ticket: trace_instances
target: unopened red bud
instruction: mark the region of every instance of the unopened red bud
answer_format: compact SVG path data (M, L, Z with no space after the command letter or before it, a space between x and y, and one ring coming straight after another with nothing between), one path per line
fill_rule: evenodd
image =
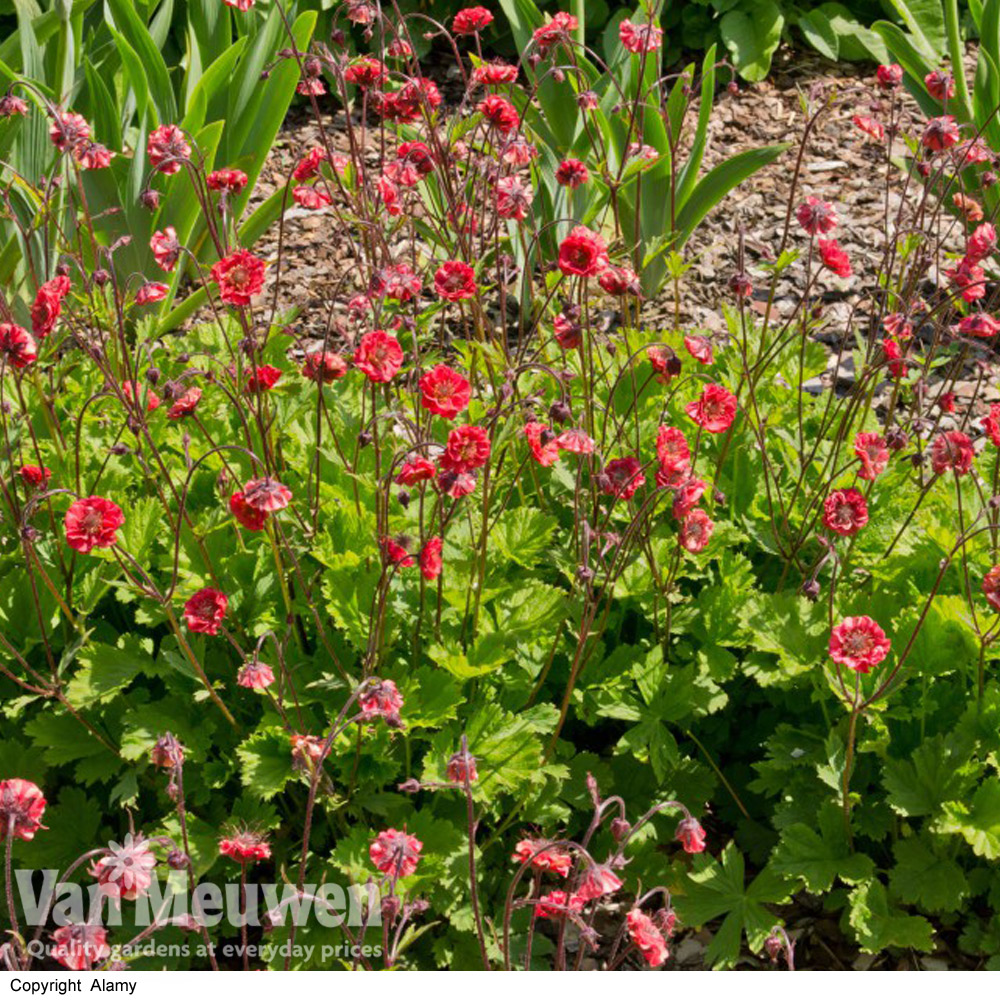
M140 203L150 211L154 211L158 209L160 201L160 193L154 189L146 189L140 195Z
M175 849L168 854L166 860L169 867L174 870L186 870L190 865L190 858L183 852Z
M620 817L615 817L612 821L610 825L611 832L613 837L616 842L620 842L631 832L631 825L624 819Z

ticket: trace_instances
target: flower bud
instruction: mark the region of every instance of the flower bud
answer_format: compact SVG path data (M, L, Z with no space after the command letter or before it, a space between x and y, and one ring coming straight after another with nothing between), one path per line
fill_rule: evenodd
M383 921L392 922L398 915L401 909L401 902L398 896L394 895L385 896L381 901L381 913Z
M169 867L174 870L186 870L190 865L190 858L183 852L179 850L173 850L167 856L166 860Z
M398 789L402 794L415 794L421 790L421 784L419 780L415 778L411 778L397 785Z
M105 287L111 280L111 274L105 269L102 268L95 271L93 275L93 282L99 287Z
M554 423L565 424L571 421L573 417L572 411L568 403L563 399L558 399L550 407L548 412L550 420Z
M631 825L624 819L620 817L615 817L610 824L610 830L615 841L620 843L631 831Z
M809 579L802 584L801 591L804 597L811 601L817 600L820 595L821 589L819 582L815 579Z
M144 207L150 211L156 211L159 207L160 199L160 195L158 191L154 189L146 189L140 195L139 201Z

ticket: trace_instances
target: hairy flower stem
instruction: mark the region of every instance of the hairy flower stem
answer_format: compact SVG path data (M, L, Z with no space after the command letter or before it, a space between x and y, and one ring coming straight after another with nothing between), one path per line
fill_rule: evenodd
M483 966L486 971L491 971L491 965L489 960L479 903L475 856L475 840L478 824L475 818L474 805L468 769L465 770L464 787L467 811L469 880L470 886L470 897Z
M5 841L5 859L4 863L5 895L12 936L13 936L11 953L16 964L21 967L22 963L20 930L17 918L13 893L12 870L12 851L16 820L10 819L8 823L8 829Z

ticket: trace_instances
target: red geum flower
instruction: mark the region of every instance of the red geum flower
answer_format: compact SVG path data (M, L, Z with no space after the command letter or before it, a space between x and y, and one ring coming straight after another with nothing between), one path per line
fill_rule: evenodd
M477 482L476 475L471 472L461 472L449 470L441 470L438 475L436 482L437 488L446 495L454 499L458 499L468 495L474 491Z
M598 285L607 293L613 295L622 295L629 294L637 297L641 295L641 283L639 277L631 268L613 266L602 271L598 278Z
M986 282L985 273L982 267L964 257L956 266L944 269L944 274L952 285L960 291L961 297L965 302L972 303L986 295Z
M391 381L401 367L403 360L403 351L397 339L392 335L381 329L376 329L363 336L356 350L353 358L355 366L373 382L384 383Z
M60 275L40 285L31 309L32 328L34 335L40 339L44 339L52 332L61 313L62 302L70 289L70 279L66 276Z
M557 875L564 877L570 873L573 865L572 857L560 846L548 846L546 841L527 838L518 842L512 857L513 861L524 863L530 861L531 867L538 871L549 871Z
M107 943L107 931L104 927L90 924L75 924L60 927L51 934L54 945L51 951L51 957L60 964L73 971L89 971L97 964L110 956L111 950Z
M166 298L169 292L168 286L160 282L146 282L138 290L135 297L135 305L141 306L162 301Z
M690 461L690 449L687 441L682 431L677 428L668 426L661 426L658 431L656 443L656 453L661 469L672 471L687 471Z
M885 440L881 435L871 432L863 432L856 436L854 442L854 452L861 462L861 469L858 474L862 480L873 480L884 471L888 463L889 455Z
M556 438L555 442L559 449L575 454L592 454L594 450L594 440L581 429L577 428L568 428L560 433Z
M685 412L697 424L710 433L720 433L726 431L734 420L737 409L737 400L735 396L719 384L712 383L705 386L700 397L685 406Z
M978 262L993 254L997 247L997 231L992 223L984 222L976 228L968 239L966 255L966 260Z
M403 699L395 683L390 680L377 680L371 682L359 696L358 702L362 715L365 719L384 718L388 720L398 720L400 711L403 705Z
M704 510L696 509L688 512L681 523L678 534L680 544L687 552L696 553L702 551L707 545L714 530L714 524Z
M881 627L868 616L846 617L840 624L832 629L829 642L829 655L835 662L861 673L866 673L883 661L888 654L891 644Z
M456 473L467 473L483 466L489 460L491 445L486 429L478 426L463 425L452 429L449 433L444 453L440 457L440 465L443 470Z
M575 189L588 182L589 174L586 165L577 159L569 158L562 161L556 170L555 179L561 185Z
M796 216L803 229L811 235L824 234L828 233L835 229L839 220L833 205L811 195L797 208Z
M149 840L140 835L127 834L122 844L111 843L108 854L99 858L95 865L97 881L102 893L114 899L134 901L146 893L153 880L152 872L158 862L151 849Z
M525 424L524 432L534 459L545 468L552 465L559 460L559 448L556 436L547 426L534 421Z
M1000 403L992 403L988 413L981 421L984 430L993 444L1000 448Z
M109 167L112 159L116 154L103 145L98 143L88 141L80 144L72 151L74 159L82 170L94 170L105 169Z
M627 17L619 26L619 37L622 44L627 51L636 54L655 51L661 47L663 34L662 30L652 23L634 24Z
M325 384L329 384L347 374L348 370L348 362L337 352L319 349L306 354L301 372L304 378L314 381L321 381Z
M903 77L903 71L901 66L897 64L891 64L887 65L881 65L877 68L876 75L876 79L878 84L882 89L889 90L897 88L901 84Z
M404 462L394 481L399 485L412 486L433 478L437 470L435 464L430 460L422 456L418 456Z
M705 831L694 817L687 815L679 823L675 832L675 838L680 841L686 853L702 853L705 849Z
M173 175L180 171L183 163L191 157L191 148L187 141L184 133L178 126L171 124L164 124L155 129L149 136L147 144L147 153L152 167L165 175Z
M228 502L230 511L238 522L245 528L252 531L262 530L268 521L269 515L267 511L260 510L248 504L242 491L236 491L231 496Z
M888 334L902 341L909 340L913 334L913 328L912 323L904 313L892 313L883 317L882 324Z
M425 409L448 420L453 419L468 406L471 395L471 387L469 382L464 376L443 364L439 364L422 376L419 382L419 387L422 394L421 403Z
M181 253L181 247L175 229L171 226L167 226L164 230L155 232L150 240L150 248L159 267L166 272L172 272L175 268Z
M13 323L0 323L0 355L4 360L15 368L22 369L37 359L37 348L34 338L23 328Z
M882 342L882 349L888 363L887 366L891 375L896 378L900 378L906 376L907 364L904 358L901 348L894 338L890 337L885 337Z
M693 476L689 476L672 485L675 494L671 512L676 519L681 520L693 509L703 496L707 486L705 481Z
M243 664L240 669L237 676L237 684L243 687L256 690L263 690L270 686L275 680L273 669L267 664L254 657Z
M840 277L845 278L850 276L852 272L850 261L847 254L839 245L836 239L825 240L819 239L818 244L822 264Z
M533 200L534 192L531 185L516 175L509 175L499 179L496 183L495 187L497 215L501 218L522 221L526 219Z
M46 467L42 467L33 465L24 465L19 470L19 475L23 482L33 487L39 487L44 488L48 483L52 474L51 470Z
M273 365L265 364L254 368L248 372L245 393L250 394L268 391L277 383L283 374L282 370Z
M255 0L222 0L226 5L242 12L247 12L254 6Z
M248 183L248 178L245 172L238 169L224 168L210 172L206 181L210 189L226 195L236 195L242 192Z
M682 363L672 348L660 345L654 345L647 348L646 355L656 375L656 381L662 384L667 384L682 371Z
M582 326L564 313L558 313L553 322L553 329L555 340L563 350L572 350L578 348L582 342Z
M642 955L648 966L652 968L657 968L663 965L669 957L669 949L663 935L652 919L638 909L631 909L626 917L626 924L630 939Z
M623 882L612 870L608 865L596 865L588 869L578 889L578 896L585 901L590 901L615 892L622 887Z
M151 412L155 410L160 405L161 401L158 395L147 386L143 385L136 387L135 383L130 380L122 382L122 391L124 396L129 403L135 403L137 399L144 402L146 411Z
M218 261L212 268L210 274L211 278L219 287L219 294L222 301L231 305L242 306L248 305L253 297L263 289L266 265L264 261L245 250L241 249Z
M689 354L699 363L707 365L712 363L714 359L712 344L707 337L695 335L688 335L684 337L684 345Z
M461 261L446 261L436 271L434 279L435 290L439 296L447 301L453 302L475 297L478 292L473 267Z
M480 6L460 9L455 15L452 22L452 30L455 35L471 35L483 30L494 20L493 14L488 10Z
M228 605L228 597L216 588L206 587L195 592L185 603L183 613L187 626L192 632L212 635L216 635L225 616Z
M416 837L405 832L390 828L377 835L370 845L369 854L371 861L379 871L395 879L409 876L416 870L423 845Z
M408 168L413 168L420 177L425 177L432 173L434 168L434 157L429 147L422 141L405 141L398 146L396 154L396 164Z
M67 545L84 554L88 553L94 548L105 548L113 546L117 540L117 531L124 523L125 519L120 506L109 500L96 495L76 500L71 504L65 516L64 522Z
M880 142L884 140L884 126L879 122L869 117L856 115L851 118L856 127L875 141Z
M446 773L448 780L454 783L464 785L467 781L470 785L478 780L478 775L475 757L470 754L466 748L454 753L449 759L446 766Z
M565 275L596 276L608 266L607 246L600 235L583 226L575 226L559 246L558 265Z
M56 111L50 129L50 139L57 149L63 152L68 152L73 150L82 143L90 139L91 135L91 129L88 123L81 115L70 112L61 113Z
M0 781L0 840L6 841L9 836L26 841L31 841L37 831L44 828L41 822L47 802L40 788L30 781L20 778L12 778Z
M940 475L951 469L957 474L967 474L972 467L974 456L973 446L970 438L962 432L955 430L939 433L931 445L931 465L934 472Z
M407 550L405 545L406 539L383 536L380 541L384 561L389 565L401 568L408 568L414 565L414 560Z
M527 167L539 156L535 145L520 137L514 137L507 140L502 149L501 159L504 164L516 167ZM467 151L463 151L463 157L467 155ZM456 149L456 159L458 154Z
M166 769L178 768L183 762L185 749L172 733L168 732L160 736L150 751L150 758L154 766Z
M940 151L950 148L959 142L960 138L959 130L954 116L949 115L930 118L927 122L921 136L921 141L924 147L932 151Z
M293 200L302 208L314 211L330 206L333 202L331 195L323 188L313 186L301 185L295 187L292 192Z
M976 223L983 219L984 215L982 206L974 199L962 193L957 193L952 196L952 203L956 209L964 218L969 223Z
M316 177L319 173L320 166L327 158L327 153L324 147L316 146L309 150L292 171L292 178L298 181L305 181Z
M241 830L221 839L219 843L219 853L240 863L241 865L268 859L271 855L270 847L264 835L250 830Z
M587 901L578 893L570 894L563 890L554 890L540 896L534 907L534 912L537 918L557 920L564 918L568 912L579 912L585 906Z
M645 479L639 459L634 456L630 455L609 462L605 465L601 478L601 489L603 493L621 499L627 500L631 499L639 488L644 485Z
M344 78L347 83L364 88L373 87L386 78L386 69L380 60L365 55L349 64L344 71Z
M520 124L520 117L514 105L507 99L495 94L485 97L476 108L497 132L504 134L516 131Z
M518 67L498 60L492 60L474 67L471 76L471 85L497 86L514 83L518 77Z
M982 589L986 600L994 610L1000 611L1000 565L995 565L984 576L982 584Z
M387 267L375 275L372 283L371 294L379 297L383 297L402 303L406 303L419 296L422 288L420 277L415 273L410 265L404 263Z
M850 536L855 534L868 523L868 510L864 496L854 487L842 490L834 490L824 501L823 523L829 529L843 536Z
M17 116L27 116L29 109L28 102L23 99L11 94L5 94L0 99L0 118L7 119Z
M949 100L955 96L955 82L953 77L948 73L942 70L936 70L925 75L924 82L929 94L935 99L939 101Z
M543 59L554 46L561 43L571 46L573 39L573 34L579 25L576 17L565 12L560 11L554 15L550 21L537 29L533 33L533 38L539 54Z
M437 579L443 569L442 552L442 539L436 536L431 538L426 542L419 555L419 564L421 573L424 579L431 581Z
M246 503L255 510L273 513L286 508L292 499L292 492L289 488L272 477L265 476L247 482L243 488L243 496Z
M942 412L947 413L954 413L956 409L955 402L956 398L954 392L947 392L942 394L941 394L938 400L938 404Z

